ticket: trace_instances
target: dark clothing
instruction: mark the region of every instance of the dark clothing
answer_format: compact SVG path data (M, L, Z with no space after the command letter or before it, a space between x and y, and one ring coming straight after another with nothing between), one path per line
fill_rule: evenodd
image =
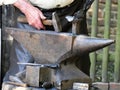
M71 22L68 22L65 18L65 16L69 15L72 16L76 13L74 12L76 12L82 8L83 8L83 4L84 4L86 0L75 0L73 3L66 7L57 9L49 10L47 10L41 9L44 14L46 17L51 19L53 11L54 12L56 12L60 18L61 23L62 25L62 29L63 31L61 32L71 32L71 28L72 26ZM83 27L80 27L80 33L82 34L86 34L87 35L88 34L87 30L86 19L86 14L85 16L81 24L83 24L81 26Z
M0 5L0 28L2 28L2 7Z

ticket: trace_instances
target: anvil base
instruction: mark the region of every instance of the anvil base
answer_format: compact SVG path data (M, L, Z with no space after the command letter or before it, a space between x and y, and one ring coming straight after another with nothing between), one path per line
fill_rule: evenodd
M8 84L4 82L2 85L2 90L46 90L45 88L35 88L35 87L20 87L21 86L11 85L11 84ZM56 88L47 89L47 90L62 90L62 89L56 89ZM63 89L63 90L77 90L77 89ZM89 89L84 89L84 90L89 90L90 88ZM78 89L79 90L79 89Z
M54 85L53 86L60 90L69 90L73 89L75 83L78 83L79 84L78 88L82 87L81 86L81 83L86 84L89 86L92 82L92 81L89 76L88 76L81 71L72 63L71 64L69 63L70 64L66 65L61 64L62 68L61 66L61 69L55 69L54 71L54 69L39 67L31 66L27 66L26 73L26 83L30 86L36 87L40 87L41 86L39 82L52 82L50 83ZM76 88L76 85L75 86Z

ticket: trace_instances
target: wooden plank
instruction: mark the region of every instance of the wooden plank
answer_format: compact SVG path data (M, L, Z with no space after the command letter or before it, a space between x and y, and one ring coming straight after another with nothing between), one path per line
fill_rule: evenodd
M98 0L95 0L93 4L93 8L92 6L93 10L92 23L92 27L91 36L93 37L97 36L98 24ZM90 54L91 65L90 70L90 76L92 79L93 82L95 79L95 72L96 58L96 52L94 52Z
M94 89L92 90L109 90L108 87L108 83L96 82L97 83L93 83L92 85Z
M120 7L119 9L120 5L120 0L118 0L118 20L117 18L118 22L117 20L117 26L116 39L116 45L115 50L116 48L115 55L115 62L114 75L114 81L117 82L120 80Z
M4 82L2 85L2 90L32 90L32 88L30 87L22 87L10 84Z
M110 35L110 19L111 13L110 15L111 11L110 13L111 9L111 0L106 0L105 11L106 11L105 14L105 25L104 38L109 39ZM109 55L109 47L107 47L103 49L103 56L102 69L102 81L105 82L107 81L107 70Z
M110 83L110 89L108 90L120 90L120 83L116 83L112 82L114 83Z
M108 83L96 82L97 83L93 83L92 85L94 89L92 90L119 90L120 88L120 83L113 83L115 82Z

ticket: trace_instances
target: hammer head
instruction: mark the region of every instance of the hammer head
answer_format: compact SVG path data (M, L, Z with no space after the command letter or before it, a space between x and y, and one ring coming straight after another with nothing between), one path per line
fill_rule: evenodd
M53 12L52 17L52 23L54 28L56 32L61 32L62 31L62 27L60 21L60 20L56 12Z

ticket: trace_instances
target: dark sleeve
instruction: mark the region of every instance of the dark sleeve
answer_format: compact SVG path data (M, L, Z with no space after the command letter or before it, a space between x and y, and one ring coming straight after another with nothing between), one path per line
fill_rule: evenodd
M83 8L85 1L86 0L74 0L76 1L69 6L63 9L59 10L57 10L57 12L60 18L61 23L63 28L63 32L71 32L72 24L72 23L67 21L65 18L65 16L70 15L70 16L74 16L74 14L78 11ZM86 12L85 14L82 21L80 22L80 26L79 29L80 27L79 31L80 29L80 34L84 34L88 35L87 27L86 20Z
M0 29L2 26L2 6L0 6Z

